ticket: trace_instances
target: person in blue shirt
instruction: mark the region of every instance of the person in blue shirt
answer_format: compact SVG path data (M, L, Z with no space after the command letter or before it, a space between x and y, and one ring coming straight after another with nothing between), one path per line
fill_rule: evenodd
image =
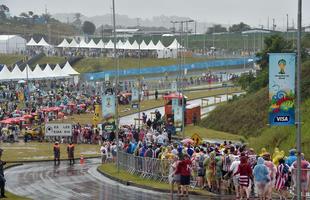
M254 168L253 173L254 177L255 185L257 189L260 199L265 199L266 193L266 189L267 184L270 180L269 173L269 171L267 167L264 163L265 162L263 158L261 157L259 157L257 161L257 165Z
M297 160L296 151L295 149L291 149L289 152L289 155L287 159L286 158L286 163L289 167Z

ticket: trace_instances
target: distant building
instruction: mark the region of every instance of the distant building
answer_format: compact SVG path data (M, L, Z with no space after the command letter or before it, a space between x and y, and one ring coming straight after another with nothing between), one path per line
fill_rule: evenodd
M25 39L17 35L0 35L0 53L5 54L20 53L21 51L25 51L26 47L26 43L27 43Z

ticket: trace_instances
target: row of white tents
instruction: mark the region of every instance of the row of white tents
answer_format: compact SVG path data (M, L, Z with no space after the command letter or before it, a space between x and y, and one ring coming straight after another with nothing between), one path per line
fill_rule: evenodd
M77 71L73 69L69 62L67 62L62 69L58 63L53 70L48 63L43 71L39 65L36 65L33 71L30 68L28 64L23 70L20 70L19 66L15 65L14 70L10 71L5 64L0 72L0 81L20 80L24 80L31 79L29 80L57 79L74 77L80 75Z
M147 44L144 40L139 44L136 40L132 43L130 43L128 39L124 44L120 39L116 44L116 48L118 49L127 50L155 50L160 51L169 49L170 50L174 50L183 48L176 39L168 46L164 46L160 40L155 44L152 40ZM112 49L114 48L114 44L111 39L108 43L105 43L101 40L96 44L92 38L87 44L83 38L79 43L74 39L69 43L66 38L56 47L63 48L78 48L99 49ZM46 42L43 37L38 43L32 38L31 39L26 45L29 46L36 46L47 47L52 46Z

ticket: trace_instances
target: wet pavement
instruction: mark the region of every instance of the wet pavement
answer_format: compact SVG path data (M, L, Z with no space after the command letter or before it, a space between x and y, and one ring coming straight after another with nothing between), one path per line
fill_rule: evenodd
M108 200L159 200L172 199L168 193L164 193L123 185L105 177L96 171L99 164L99 159L93 159L84 164L75 164L74 166L70 166L67 161L63 161L60 166L54 166L53 162L31 163L5 170L5 175L7 179L6 188L9 191L15 194L28 197L35 200L50 200L54 199L61 200L89 199ZM211 199L207 197L191 196L186 199ZM181 199L175 196L174 195L174 199ZM220 197L213 199L221 199Z

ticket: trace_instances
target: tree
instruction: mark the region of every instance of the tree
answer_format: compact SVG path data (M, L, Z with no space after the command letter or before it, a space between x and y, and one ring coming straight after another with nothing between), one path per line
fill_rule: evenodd
M89 21L86 21L83 23L82 30L84 33L85 34L89 35L93 35L96 29L96 27L93 23Z
M44 19L45 23L48 23L52 18L50 14L48 13L44 14L42 14L42 18Z
M240 24L235 24L230 27L229 26L229 31L232 32L240 32L248 30L252 29L251 28L250 26L242 22L238 23Z
M227 28L222 26L223 25L218 24L217 24L213 25L213 26L208 28L207 31L207 33L214 33L227 32Z
M4 20L5 19L7 18L6 13L7 12L9 12L9 8L5 5L0 5L0 19Z

